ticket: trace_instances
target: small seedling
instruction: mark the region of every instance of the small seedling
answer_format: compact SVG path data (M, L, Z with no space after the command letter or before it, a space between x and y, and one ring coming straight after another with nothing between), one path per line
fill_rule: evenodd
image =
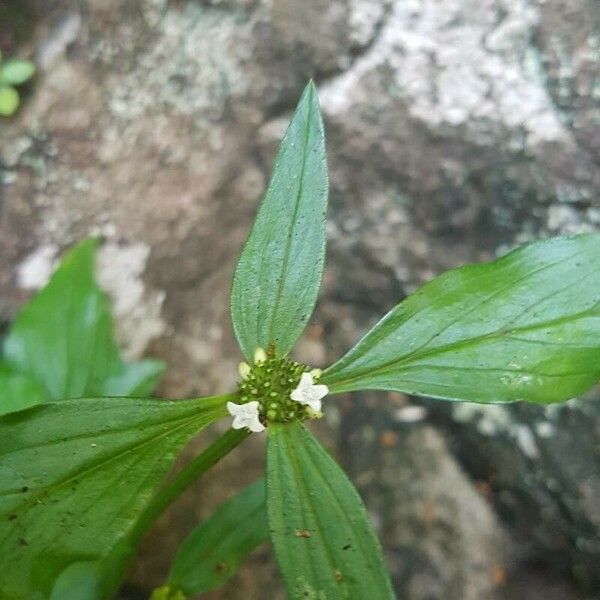
M3 60L1 52L0 54L0 116L10 116L14 114L18 108L20 103L20 97L16 87L28 81L35 74L35 66L29 61L17 59L9 59Z

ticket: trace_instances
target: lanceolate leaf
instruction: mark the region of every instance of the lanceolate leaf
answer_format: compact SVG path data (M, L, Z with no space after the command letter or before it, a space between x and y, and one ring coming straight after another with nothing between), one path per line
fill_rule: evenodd
M36 383L27 377L15 372L5 364L0 362L0 415L43 403L46 399L44 392Z
M323 127L314 85L311 81L305 90L279 149L269 186L235 271L231 296L231 315L234 329L244 355L250 360L257 347L267 348L272 344L278 357L284 355L290 350L302 331L313 310L322 276L326 241L325 226L328 186Z
M281 426L271 425L268 429L267 464L267 498L269 525L275 552L288 594L292 600L309 598L333 600L339 599L352 600L357 599L386 600L394 597L383 559L379 543L373 531L360 497L341 469L309 432L299 423Z
M163 364L158 361L144 361L128 364L121 360L113 336L111 319L107 300L94 281L93 263L96 240L85 240L68 253L46 287L29 302L13 323L4 345L5 359L13 369L35 381L44 391L48 398L54 400L87 396L124 396L149 394L163 369Z
M262 478L243 490L220 507L212 516L193 531L179 548L171 568L167 583L171 590L180 590L190 598L220 586L235 573L246 555L269 537L266 512L265 495L265 482Z
M0 417L0 574L0 598L10 600L49 597L55 581L62 573L57 585L69 586L74 577L90 577L101 570L102 562L116 552L127 553L128 537L181 447L200 429L225 414L224 404L228 396L178 402L124 398L68 400L49 404Z
M589 234L555 239L529 244L491 263L462 267L439 276L393 309L342 358L325 372L321 380L334 392L368 389L395 390L453 400L484 402L524 400L545 403L565 400L586 390L600 379L600 234Z

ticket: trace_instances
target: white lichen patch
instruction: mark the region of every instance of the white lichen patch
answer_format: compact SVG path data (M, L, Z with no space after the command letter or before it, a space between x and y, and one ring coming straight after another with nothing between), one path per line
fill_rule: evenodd
M395 419L400 422L405 423L417 423L423 421L427 416L427 411L424 407L416 405L410 405L408 406L402 407L396 410L394 414Z
M76 12L71 12L64 16L55 26L51 28L47 35L40 44L37 53L36 65L42 70L48 71L52 66L60 57L64 55L70 45L76 41L80 33L82 22L80 14Z
M39 289L45 285L49 279L56 265L58 248L53 244L46 244L40 246L25 258L16 268L16 278L18 286L24 289L31 290L35 290Z
M503 434L511 437L524 455L531 459L537 459L540 455L539 443L555 435L555 426L550 422L546 420L537 421L531 426L519 422L514 419L509 407L498 404L488 405L468 403L456 403L453 408L453 419L462 423L474 423L477 430L481 435L490 436ZM557 404L545 406L547 418L551 418L550 412L562 406Z
M545 421L542 421L535 423L534 428L536 436L540 438L546 439L552 437L555 433L555 429L552 423Z
M552 232L563 234L573 234L594 232L597 229L585 218L585 214L583 214L574 207L570 205L562 204L557 204L549 207L547 215L547 227Z
M142 276L145 270L150 248L141 242L123 245L108 242L100 248L97 255L97 276L99 284L111 298L113 314L118 324L116 333L125 358L130 359L139 357L143 352L151 340L161 335L166 330L166 323L160 318L165 295L164 291L150 290L146 289Z
M149 113L157 113L157 129L169 126L169 122L164 116L166 105L176 113L201 115L208 122L221 117L230 96L244 91L243 85L248 81L241 63L248 57L240 54L247 51L247 44L239 43L239 37L243 30L240 21L241 14L228 14L208 8L197 3L188 3L179 10L167 10L164 0L145 5L144 16L147 23L154 31L154 42L138 53L136 67L113 88L109 103L110 111L124 124L134 126L136 118ZM98 44L97 53L109 61L114 50L108 41ZM154 138L160 140L160 130ZM127 131L128 136L135 133Z
M148 290L142 280L150 250L148 246L142 243L120 244L109 242L99 248L96 257L96 276L99 286L110 296L112 313L116 321L116 335L125 358L132 359L140 356L151 340L161 335L166 330L166 325L160 317L165 296L164 291ZM59 261L58 247L53 244L45 244L40 246L25 258L16 268L16 279L19 287L29 290L41 289L49 280Z
M453 405L453 419L459 422L466 423L477 420L477 430L483 435L495 435L502 432L510 431L514 425L510 414L506 407L499 404L494 404L486 405L471 403L457 403Z
M375 34L377 28L383 19L385 13L390 1L372 0L352 0L349 7L348 23L350 32L349 33L350 40L356 47L364 47L370 42Z
M469 127L481 132L492 124L527 133L527 143L534 145L541 142L563 140L568 137L568 132L561 122L547 90L538 55L533 46L532 35L538 21L538 13L534 5L526 1L469 0L470 8L461 0L407 0L394 3L382 29L369 51L356 61L351 69L332 81L321 90L321 98L325 111L333 115L346 112L353 103L367 101L371 90L361 84L361 78L372 72L390 72L394 93L405 101L412 115L434 127L444 124Z
M539 451L535 437L530 427L522 424L517 424L514 429L514 434L517 444L524 455L531 459L535 459L539 457Z

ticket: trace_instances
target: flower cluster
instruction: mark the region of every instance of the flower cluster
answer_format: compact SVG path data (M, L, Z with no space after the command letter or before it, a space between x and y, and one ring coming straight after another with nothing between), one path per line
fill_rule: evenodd
M227 402L227 410L233 418L232 427L236 429L248 428L251 432L262 432L270 422L286 422L321 417L321 400L328 392L327 386L316 383L321 373L319 369L308 370L307 366L286 358L277 358L258 347L255 353L253 366L244 362L240 364L239 371L242 378L239 388L240 403Z

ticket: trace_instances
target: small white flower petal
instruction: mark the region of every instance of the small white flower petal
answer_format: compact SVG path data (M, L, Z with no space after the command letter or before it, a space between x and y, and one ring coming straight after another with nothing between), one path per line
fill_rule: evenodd
M311 389L312 396L318 399L322 399L324 397L329 393L329 389L328 386L321 384L317 385L313 385Z
M299 386L303 388L307 388L313 385L314 382L313 377L311 373L305 373L307 372L303 373L302 373L300 381Z
M311 410L317 413L321 412L321 400L319 399L308 399L303 403L309 406Z
M248 422L247 426L250 431L254 433L259 433L265 430L265 426L261 423L257 415L252 421Z
M258 401L253 401L240 405L228 401L226 406L229 413L233 417L232 428L237 429L247 428L253 432L260 432L265 429L264 425L260 422L258 408L259 404Z
M232 402L228 401L226 405L227 411L228 411L230 415L234 416L234 417L240 414L240 410L243 406Z
M321 408L321 399L330 391L326 385L315 385L314 382L312 373L303 373L298 385L290 394L291 399L300 403L308 405L314 412L320 412Z

